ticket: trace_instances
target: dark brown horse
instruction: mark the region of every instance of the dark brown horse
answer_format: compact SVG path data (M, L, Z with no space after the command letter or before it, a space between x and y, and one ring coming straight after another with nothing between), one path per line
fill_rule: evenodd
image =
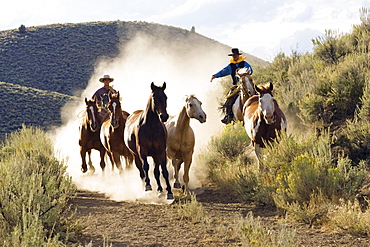
M118 91L116 94L109 94L107 107L110 113L110 118L103 122L101 127L100 136L101 142L109 154L113 159L112 163L116 165L116 166L121 174L123 170L121 162L121 156L124 156L126 161L126 166L130 166L133 161L133 156L127 147L124 142L124 131L127 117L130 116L128 112L122 110L120 100L120 95Z
M286 119L284 114L273 97L272 92L274 84L270 83L266 85L260 85L255 87L257 94L248 99L244 106L244 117L245 129L247 133L250 138L255 151L257 157L260 162L260 148L264 148L266 143L270 142L276 138L278 133L282 130L286 131L287 127Z
M88 168L86 162L86 153L88 153L88 157L89 161L88 163L90 171L93 173L95 172L95 168L92 164L91 157L91 150L94 149L98 150L100 153L100 165L103 171L104 171L106 165L104 159L106 151L100 140L101 118L99 113L97 104L96 99L88 100L85 97L86 110L80 126L80 136L79 141L80 149L80 153L82 160L82 167L81 169L83 173L87 172Z
M164 91L166 87L166 83L164 83L162 87L158 87L151 83L151 88L152 92L150 96L145 110L139 110L134 112L127 118L124 136L125 143L134 155L136 165L140 172L140 176L145 182L145 191L152 191L148 172L149 170L149 164L147 160L148 155L152 157L154 162L154 175L157 182L159 192L162 193L163 189L160 182L160 168L161 166L163 176L166 182L167 190L167 199L173 199L173 195L169 181L169 174L166 165L166 146L167 134L166 129L163 123L168 120L167 107L167 97Z

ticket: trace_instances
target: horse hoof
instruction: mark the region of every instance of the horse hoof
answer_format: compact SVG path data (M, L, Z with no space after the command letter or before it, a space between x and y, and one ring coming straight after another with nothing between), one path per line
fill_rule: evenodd
M85 173L87 172L87 168L82 167L81 170L84 174Z
M152 191L152 189L151 185L146 185L145 187L145 191Z
M169 192L167 195L167 199L170 200L174 199L174 197L172 193L170 194Z
M176 189L180 189L181 187L180 183L176 182L174 184L174 188Z

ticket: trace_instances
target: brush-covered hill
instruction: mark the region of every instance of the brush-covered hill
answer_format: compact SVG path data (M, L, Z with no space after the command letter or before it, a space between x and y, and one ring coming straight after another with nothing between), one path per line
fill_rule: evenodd
M64 102L69 100L68 96L78 96L81 91L85 89L97 62L102 59L116 58L119 54L121 46L127 44L139 33L143 33L154 38L158 42L172 43L167 49L175 50L180 54L186 54L188 49L195 46L205 51L212 50L222 50L229 53L230 47L192 31L164 25L142 22L133 22L115 21L113 22L96 22L73 24L59 24L31 27L21 26L17 29L0 31L0 82L0 86L2 101L1 111L7 113L2 116L0 135L4 134L19 128L24 124L29 125L38 125L43 128L47 128L52 123L60 123L60 112L55 109L49 114L29 117L27 111L36 114L46 112L46 106L62 107ZM248 54L248 62L265 66L267 62ZM14 107L14 101L25 104L23 108Z

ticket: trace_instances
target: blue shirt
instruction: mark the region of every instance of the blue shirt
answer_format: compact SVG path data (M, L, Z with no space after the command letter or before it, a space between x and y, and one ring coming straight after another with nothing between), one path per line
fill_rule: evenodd
M214 75L216 78L221 77L227 76L232 74L232 69L231 64L228 64L227 66L215 74ZM235 63L237 69L238 68L246 68L250 70L250 74L254 73L253 72L253 70L250 64L245 61L244 62L244 66L240 66L240 63Z

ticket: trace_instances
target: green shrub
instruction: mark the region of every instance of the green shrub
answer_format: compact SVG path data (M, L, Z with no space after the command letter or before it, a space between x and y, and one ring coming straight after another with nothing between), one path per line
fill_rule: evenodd
M66 167L55 158L52 142L39 128L27 128L23 126L21 130L13 133L6 139L0 152L0 238L4 240L4 246L43 246L44 241L51 241L57 243L59 238L65 240L72 239L74 232L74 225L77 223L71 219L66 219L72 214L68 210L67 203L75 194L75 187L73 186L70 178L66 176Z
M209 150L219 153L221 157L232 160L236 159L237 157L245 152L246 148L250 143L250 139L241 123L235 124L230 124L226 126L219 136L215 136L211 137L209 146Z
M237 227L242 239L246 246L259 246L263 247L267 246L276 247L280 246L289 247L298 246L296 239L296 230L287 226L287 224L283 223L280 225L280 229L269 229L266 227L264 227L259 217L255 218L252 212L248 212L247 216L239 220Z
M325 224L332 229L344 233L349 233L353 235L362 236L370 236L370 209L368 209L364 212L362 212L361 208L358 203L358 201L353 202L349 201L342 200L340 205L331 208L328 213L328 222Z

